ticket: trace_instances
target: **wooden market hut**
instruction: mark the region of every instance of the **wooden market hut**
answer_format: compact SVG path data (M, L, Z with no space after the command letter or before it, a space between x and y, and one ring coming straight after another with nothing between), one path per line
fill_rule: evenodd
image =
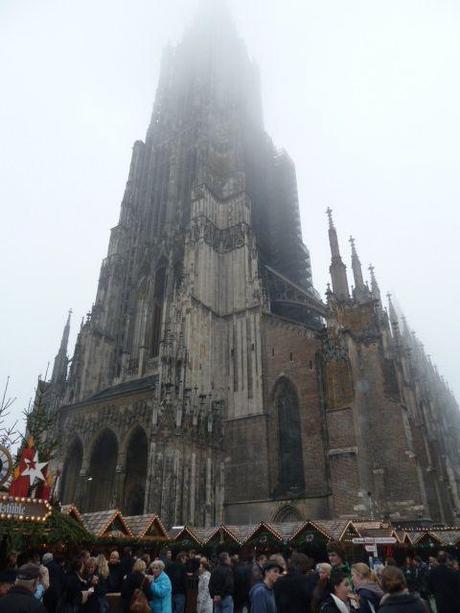
M146 515L130 516L125 516L124 520L135 538L144 542L155 542L162 543L169 541L169 536L167 531L159 516L155 514L144 514Z
M82 514L83 523L87 530L96 536L99 540L104 539L112 540L117 539L133 539L133 534L119 510L112 510Z
M62 505L61 508L61 512L66 515L73 518L76 521L81 525L85 527L85 525L81 514L76 506L72 504L68 504L70 505Z
M203 544L199 537L194 528L187 525L185 525L178 529L172 529L169 533L169 539L171 547L176 550L183 549L187 550L201 548Z

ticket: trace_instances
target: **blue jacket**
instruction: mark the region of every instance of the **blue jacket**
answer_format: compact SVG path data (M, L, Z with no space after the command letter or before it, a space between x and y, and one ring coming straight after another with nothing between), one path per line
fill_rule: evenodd
M160 575L155 580L150 582L150 599L149 603L152 613L172 613L172 589L171 582L167 574L163 570Z
M250 595L251 613L276 613L275 595L272 589L268 588L264 582L258 582L250 589Z

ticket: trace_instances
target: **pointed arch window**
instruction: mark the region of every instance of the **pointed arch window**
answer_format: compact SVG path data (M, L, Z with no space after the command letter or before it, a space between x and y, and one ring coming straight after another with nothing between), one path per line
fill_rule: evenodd
M278 418L278 436L279 464L278 491L283 493L302 491L305 487L301 429L299 405L297 394L293 384L286 378L282 378L276 385L274 392L274 404Z

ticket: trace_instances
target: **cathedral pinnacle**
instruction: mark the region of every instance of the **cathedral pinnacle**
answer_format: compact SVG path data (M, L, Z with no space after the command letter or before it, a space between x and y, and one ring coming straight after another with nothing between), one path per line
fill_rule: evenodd
M381 295L380 290L375 274L375 268L371 263L368 268L369 272L370 272L371 284L371 292L374 299L378 301L381 306Z
M63 333L60 344L59 350L55 358L53 368L51 380L54 383L62 382L66 380L68 363L67 352L70 329L70 322L72 313L72 309L69 309L66 323L64 327Z
M331 262L330 269L333 291L336 296L339 300L349 300L349 291L346 271L346 267L341 258L337 234L332 218L332 210L329 206L326 212L329 222L329 230L328 230L331 253Z
M355 288L360 292L365 289L361 265L356 249L355 239L350 235L349 241L351 246L352 254L352 267L355 285Z
M387 296L389 311L389 317L393 331L394 335L398 337L400 336L399 323L399 319L395 308L393 304L392 297L391 293L388 292L386 296Z

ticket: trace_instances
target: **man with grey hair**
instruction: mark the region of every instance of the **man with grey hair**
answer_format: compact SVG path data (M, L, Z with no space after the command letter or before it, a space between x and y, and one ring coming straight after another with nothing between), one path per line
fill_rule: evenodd
M38 565L32 563L28 563L19 568L14 586L9 591L7 594L0 598L0 613L46 613L46 609L40 601L34 597L34 593L40 580L40 569Z

